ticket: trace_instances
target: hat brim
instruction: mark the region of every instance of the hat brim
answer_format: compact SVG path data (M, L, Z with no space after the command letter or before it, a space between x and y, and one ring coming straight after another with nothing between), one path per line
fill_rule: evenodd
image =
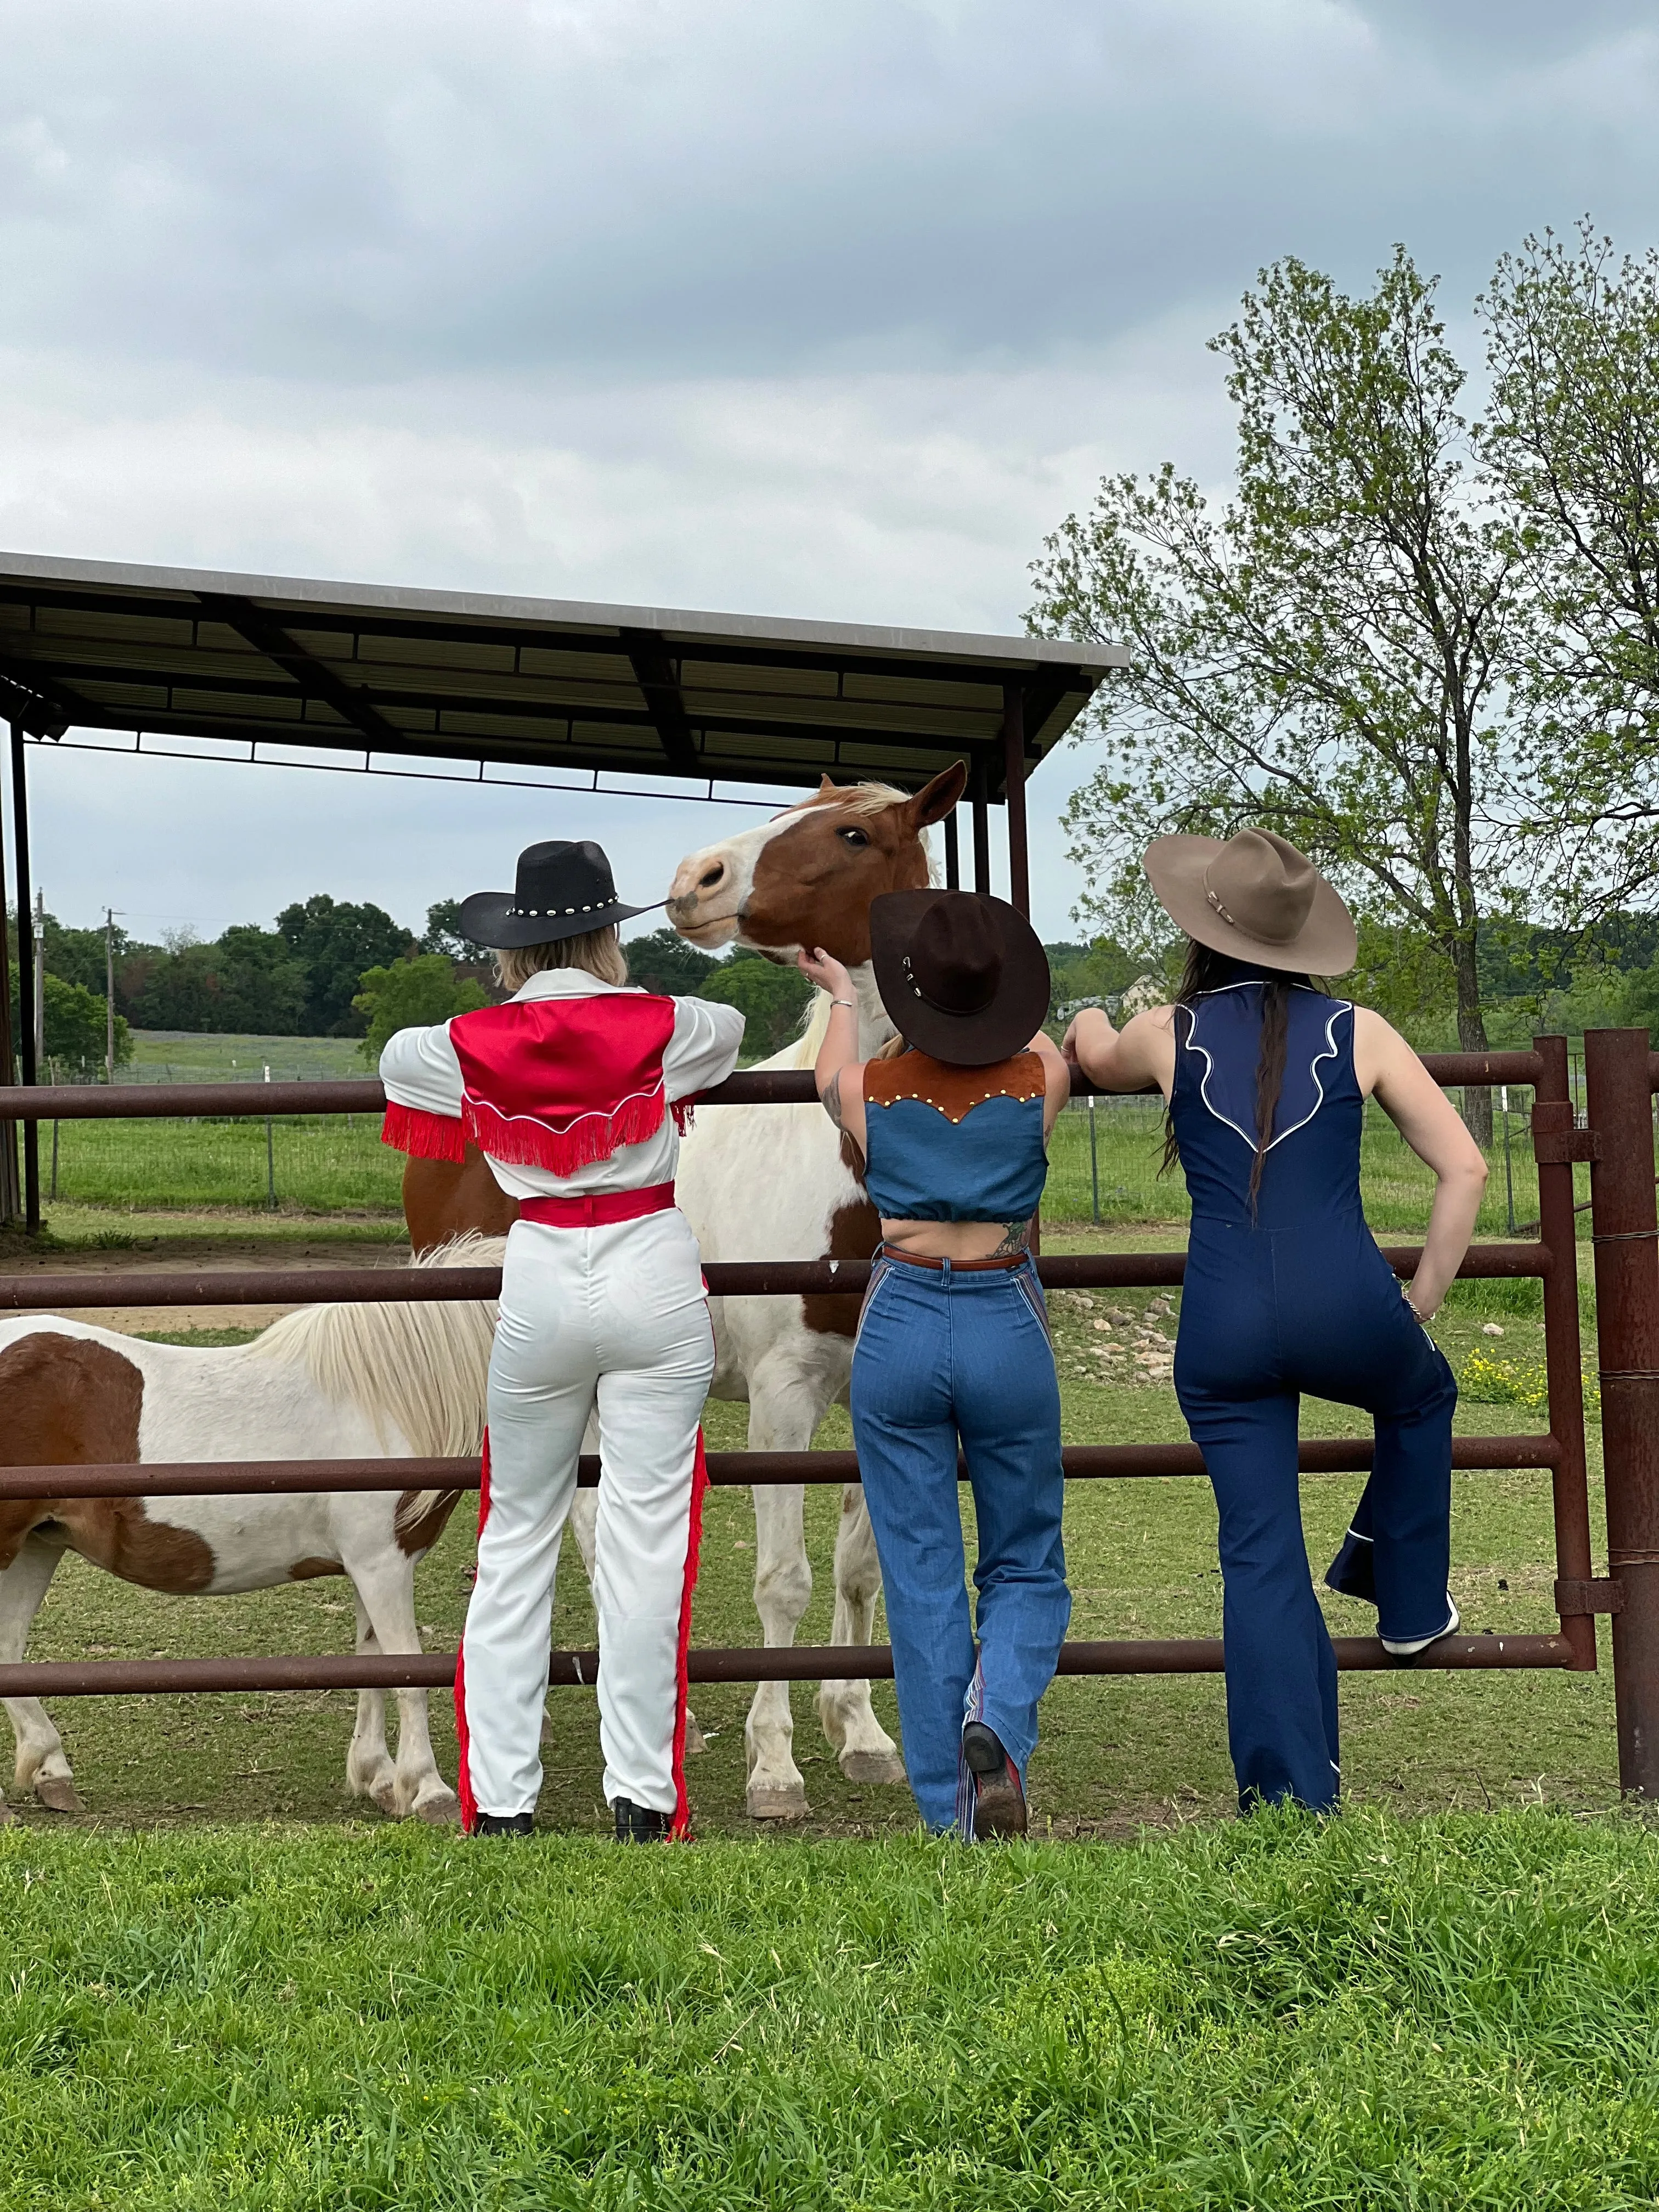
M488 891L472 894L461 902L459 918L459 933L471 942L496 949L512 949L557 942L614 925L654 909L653 906L633 906L617 902L571 913L514 914L515 894Z
M1209 902L1204 886L1205 875L1215 856L1224 849L1223 841L1194 835L1170 835L1153 841L1143 857L1143 866L1156 897L1176 925L1192 940L1249 964L1285 972L1330 977L1344 974L1356 963L1358 947L1356 927L1338 892L1320 876L1306 922L1293 939L1273 942L1254 936L1222 917Z
M872 967L878 993L893 1024L913 1047L948 1065L986 1066L1024 1049L1048 1014L1051 985L1048 959L1033 928L1016 909L999 900L986 901L1001 932L1002 972L990 1006L971 1014L951 1014L918 997L905 974L903 961L924 914L940 898L962 895L935 888L884 894L870 908Z

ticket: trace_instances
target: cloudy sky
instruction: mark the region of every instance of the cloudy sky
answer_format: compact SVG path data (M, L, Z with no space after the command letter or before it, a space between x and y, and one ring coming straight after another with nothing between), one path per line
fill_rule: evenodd
M1292 251L1362 286L1398 239L1441 275L1455 329L1499 251L1587 211L1632 249L1659 238L1659 5L1652 0L0 0L0 544L21 550L839 619L1017 632L1040 541L1107 470L1176 464L1224 487L1231 426L1206 338L1263 262ZM33 751L38 877L65 921L122 907L137 935L258 920L313 889L376 900L413 924L432 899L501 880L520 842L566 833L608 840L630 887L651 896L679 854L755 817L744 809L593 799L561 802L211 764L125 763ZM1038 924L1060 935L1078 888L1054 823L1087 750L1053 759L1032 787Z

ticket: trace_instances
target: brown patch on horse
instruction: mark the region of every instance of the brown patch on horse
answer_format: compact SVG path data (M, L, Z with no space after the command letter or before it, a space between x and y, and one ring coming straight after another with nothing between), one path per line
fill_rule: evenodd
M915 796L868 811L857 806L853 792L825 782L817 794L794 811L798 817L761 848L742 917L740 941L756 949L817 944L850 967L870 959L869 908L874 898L889 891L926 887L930 878L921 830L952 811L966 785L967 768L960 762L934 778Z
M43 1329L26 1335L0 1352L0 1465L64 1466L137 1462L144 1377L135 1364L106 1345ZM0 1504L0 1569L10 1565L31 1529L50 1523L62 1529L75 1551L122 1578L159 1591L185 1595L207 1587L216 1566L211 1547L195 1533L149 1519L145 1501L134 1498L55 1498L48 1497Z
M401 1493L394 1515L394 1532L398 1548L407 1556L412 1557L428 1552L438 1540L462 1494L457 1492L432 1494L410 1490ZM416 1510L423 1497L430 1501L416 1516Z
M294 1581L343 1575L345 1571L339 1561L318 1556L302 1558L292 1564L288 1571L289 1579Z
M842 1261L868 1261L881 1240L880 1219L873 1206L864 1197L840 1207L830 1216L826 1257ZM804 1326L811 1332L853 1338L856 1333L862 1297L861 1291L807 1294L801 1300Z
M478 1147L468 1142L463 1163L410 1157L406 1159L402 1184L403 1205L413 1252L418 1255L471 1231L487 1237L504 1236L519 1217L519 1203L501 1188Z

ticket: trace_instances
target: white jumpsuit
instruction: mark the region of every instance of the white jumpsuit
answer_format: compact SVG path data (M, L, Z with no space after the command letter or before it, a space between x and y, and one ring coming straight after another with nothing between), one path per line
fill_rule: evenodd
M507 1816L533 1808L542 1780L540 1743L555 1575L586 1425L597 1410L602 1468L596 1538L595 1591L602 1661L599 1692L605 1797L684 1816L677 1728L685 1698L679 1650L682 1610L696 1567L691 1497L700 1419L715 1358L696 1243L682 1213L673 1208L602 1226L550 1226L520 1220L509 1232L489 1385L487 1483L458 1686L465 1808ZM672 1182L679 1145L674 1119L665 1112L656 1134L562 1175L486 1156L500 1187L520 1200L639 1190ZM722 1004L680 999L661 1062L667 1102L692 1098L732 1073L743 1035L743 1017ZM447 1024L398 1032L381 1055L380 1072L392 1104L453 1119L461 1113L462 1074ZM615 989L581 970L559 969L535 975L516 1000L592 997Z

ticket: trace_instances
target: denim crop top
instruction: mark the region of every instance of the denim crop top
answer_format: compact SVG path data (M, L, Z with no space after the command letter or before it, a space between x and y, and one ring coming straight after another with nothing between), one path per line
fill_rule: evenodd
M1012 1223L1030 1219L1037 1210L1047 1175L1044 1123L1046 1085L1042 1060L1030 1051L985 1067L951 1066L912 1049L893 1060L868 1061L864 1069L866 1189L879 1215L888 1219Z

